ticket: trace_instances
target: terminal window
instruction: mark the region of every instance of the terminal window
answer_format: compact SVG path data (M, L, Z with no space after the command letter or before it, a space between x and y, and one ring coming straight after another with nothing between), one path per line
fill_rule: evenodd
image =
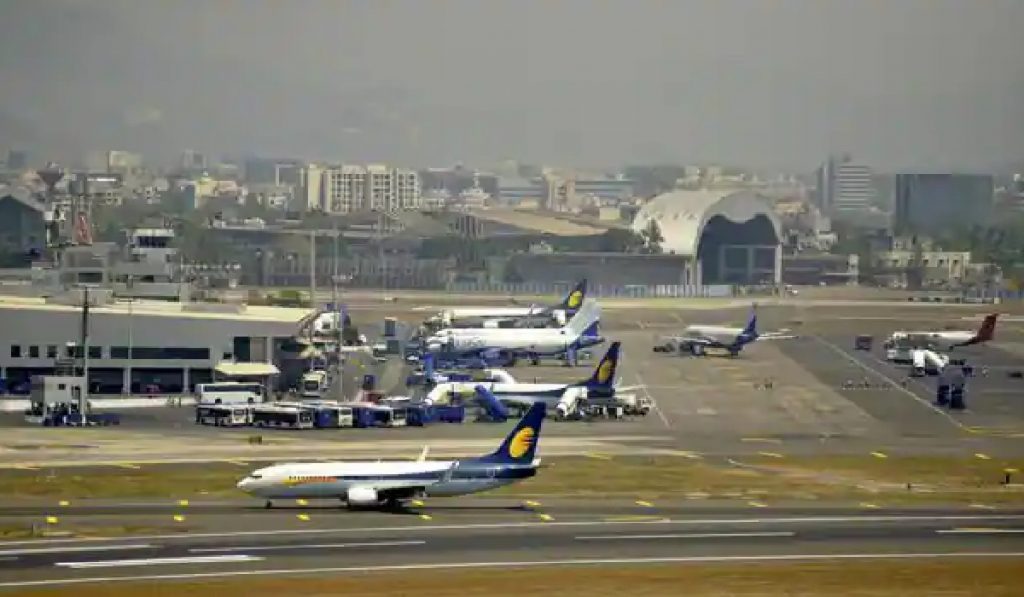
M55 345L48 345L46 349L46 354L47 358L56 359L58 355L58 347Z
M10 356L13 358L21 358L21 345L11 345L10 350Z
M40 353L39 348L38 346L30 346L29 349L29 358L39 358Z
M89 346L89 358L94 359L102 359L102 347L98 346Z

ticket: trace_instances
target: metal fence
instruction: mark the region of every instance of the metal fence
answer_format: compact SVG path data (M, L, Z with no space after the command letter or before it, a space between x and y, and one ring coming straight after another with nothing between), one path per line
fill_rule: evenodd
M652 298L656 297L677 298L703 297L708 298L725 298L734 296L734 287L729 285L611 285L591 284L588 288L588 295L593 297L614 298ZM479 293L488 293L514 295L559 295L567 293L574 285L569 283L486 284L487 283L450 283L445 290L450 292L466 294Z

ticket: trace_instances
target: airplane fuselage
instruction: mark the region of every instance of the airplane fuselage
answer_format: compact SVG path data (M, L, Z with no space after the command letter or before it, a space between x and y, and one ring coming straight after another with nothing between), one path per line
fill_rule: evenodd
M415 495L443 497L465 495L497 488L536 475L535 464L519 465L466 460L461 461L389 462L348 462L308 463L280 465L257 470L238 486L243 491L266 499L329 498L345 498L350 490L370 486L380 494L390 490L407 491L412 487L416 488Z
M745 331L741 328L717 326L695 325L686 328L683 333L684 336L705 337L723 345L730 345Z
M461 396L470 396L474 394L476 386L482 386L492 393L499 400L520 405L540 401L551 407L556 406L571 384L545 383L506 383L484 382L449 382L436 385L428 394L428 398L434 401L440 401L445 397L453 394Z

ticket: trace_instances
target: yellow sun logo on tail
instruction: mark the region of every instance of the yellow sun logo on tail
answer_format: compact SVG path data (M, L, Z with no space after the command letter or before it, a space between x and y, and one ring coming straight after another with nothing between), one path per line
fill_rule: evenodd
M569 296L566 303L568 308L573 309L577 309L581 306L583 299L583 293L579 290L574 290Z
M535 432L533 428L525 427L515 434L509 445L509 453L512 458L519 458L526 454L533 444L535 439Z
M607 383L610 379L613 371L614 363L613 359L607 359L602 362L598 368L597 374L596 376L598 383Z

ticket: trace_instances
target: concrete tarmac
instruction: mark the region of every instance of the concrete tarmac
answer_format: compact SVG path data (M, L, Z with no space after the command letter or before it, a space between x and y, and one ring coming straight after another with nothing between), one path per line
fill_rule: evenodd
M415 508L402 513L352 512L329 506L262 511L240 504L226 503L186 511L187 520L214 521L214 530L144 532L117 538L54 538L0 542L0 589L16 590L31 586L152 579L162 580L232 576L327 574L358 570L527 565L604 561L608 564L651 561L728 561L739 558L753 561L857 557L939 557L950 554L996 554L1024 559L1024 511L986 512L935 509L867 512L840 508L781 508L766 512L726 506L685 507L681 504L658 504L642 508L624 503L554 503L525 508L515 502L471 499ZM110 504L67 513L87 519L117 515L123 525L153 516L138 513L139 506ZM42 511L2 509L0 517L5 520Z

